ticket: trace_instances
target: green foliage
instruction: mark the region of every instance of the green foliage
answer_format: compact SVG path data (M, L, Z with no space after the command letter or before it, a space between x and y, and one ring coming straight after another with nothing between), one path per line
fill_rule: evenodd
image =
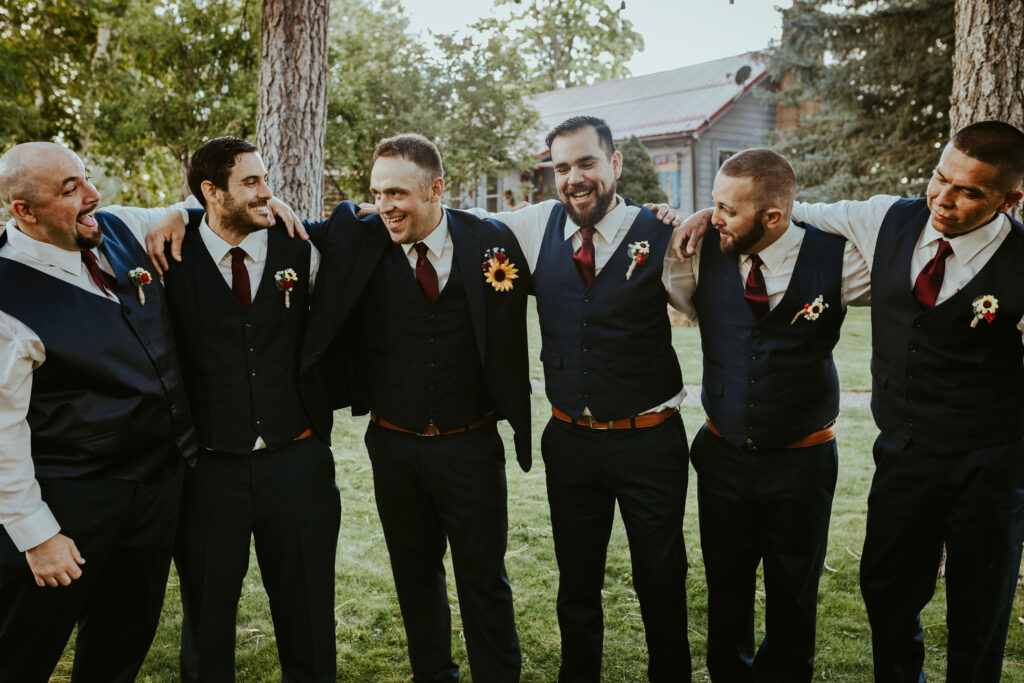
M623 166L621 175L617 183L618 193L623 197L631 199L639 203L662 203L667 201L667 196L660 186L659 178L653 166L650 155L638 137L634 135L617 146L622 156Z
M803 119L800 126L780 135L775 147L792 161L802 187L801 198L811 200L861 199L877 193L922 194L947 136L954 31L953 0L799 0L784 11L784 39L771 56L771 69L778 78L790 73L796 81L781 92L778 99L789 106L813 100L825 103L821 114Z
M508 7L509 15L505 18L485 18L472 25L472 30L491 35L512 45L523 55L530 70L530 89L535 93L629 76L629 72L625 65L633 54L644 49L643 36L633 28L632 23L610 7L607 0L548 0L541 2L520 2L516 0L494 0L495 7Z

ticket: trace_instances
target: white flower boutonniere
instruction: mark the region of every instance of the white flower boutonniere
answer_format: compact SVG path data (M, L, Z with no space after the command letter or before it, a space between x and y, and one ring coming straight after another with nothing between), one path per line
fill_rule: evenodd
M648 241L640 241L632 243L628 246L627 254L630 259L630 265L626 273L626 280L630 279L636 267L645 263L650 252L650 246Z
M801 316L805 319L811 321L816 321L829 305L823 301L823 295L818 295L810 304L804 304L803 308L796 313L791 321L791 325L795 324Z
M293 269L289 268L277 272L274 277L277 288L284 293L285 299L285 307L290 309L290 293L298 279L296 272Z
M149 272L140 266L128 272L130 280L137 290L138 299L141 305L145 305L145 294L143 289L144 285L148 285L152 282L152 278Z
M990 324L994 320L996 312L998 308L998 301L995 296L989 294L976 298L972 303L972 308L974 316L971 322L971 327L975 328L980 320L984 320Z
M518 270L514 263L510 261L504 248L500 247L494 247L485 251L482 265L485 281L492 286L495 291L502 292L510 291L514 288L513 280L518 278Z

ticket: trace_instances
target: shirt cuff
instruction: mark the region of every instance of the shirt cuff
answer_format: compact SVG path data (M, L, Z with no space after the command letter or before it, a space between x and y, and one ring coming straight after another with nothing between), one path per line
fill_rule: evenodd
M60 532L60 526L47 505L43 503L41 507L30 515L15 522L6 524L4 528L19 551L24 552L37 546Z

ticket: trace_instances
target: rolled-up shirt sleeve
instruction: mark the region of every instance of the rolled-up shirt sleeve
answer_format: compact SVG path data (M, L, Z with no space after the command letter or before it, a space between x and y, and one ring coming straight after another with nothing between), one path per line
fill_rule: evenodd
M60 529L59 524L42 498L31 455L31 438L27 418L30 401L33 371L46 359L42 342L26 325L0 311L0 522L19 551L31 549L55 535Z

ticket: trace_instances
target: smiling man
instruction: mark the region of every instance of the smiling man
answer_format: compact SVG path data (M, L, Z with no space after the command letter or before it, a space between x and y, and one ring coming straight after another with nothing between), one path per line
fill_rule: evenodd
M300 377L300 357L310 295L318 272L319 254L308 242L288 239L282 230L266 230L276 222L266 205L272 196L263 162L253 143L225 136L206 142L192 154L187 176L189 188L206 210L197 227L187 231L181 244L182 261L171 260L163 279L179 344L184 381L193 410L200 450L196 468L187 473L175 559L181 584L183 619L180 665L182 681L230 681L234 679L235 621L252 539L269 599L283 676L290 681L335 681L334 594L334 561L341 509L329 439L330 410Z
M0 525L0 681L46 682L77 623L78 629L72 681L131 681L136 677L156 630L169 569L185 458L195 455L195 439L162 290L144 270L150 263L140 244L148 227L167 211L117 208L96 212L100 196L79 156L53 143L27 143L13 147L0 158L0 199L14 217L0 236Z

